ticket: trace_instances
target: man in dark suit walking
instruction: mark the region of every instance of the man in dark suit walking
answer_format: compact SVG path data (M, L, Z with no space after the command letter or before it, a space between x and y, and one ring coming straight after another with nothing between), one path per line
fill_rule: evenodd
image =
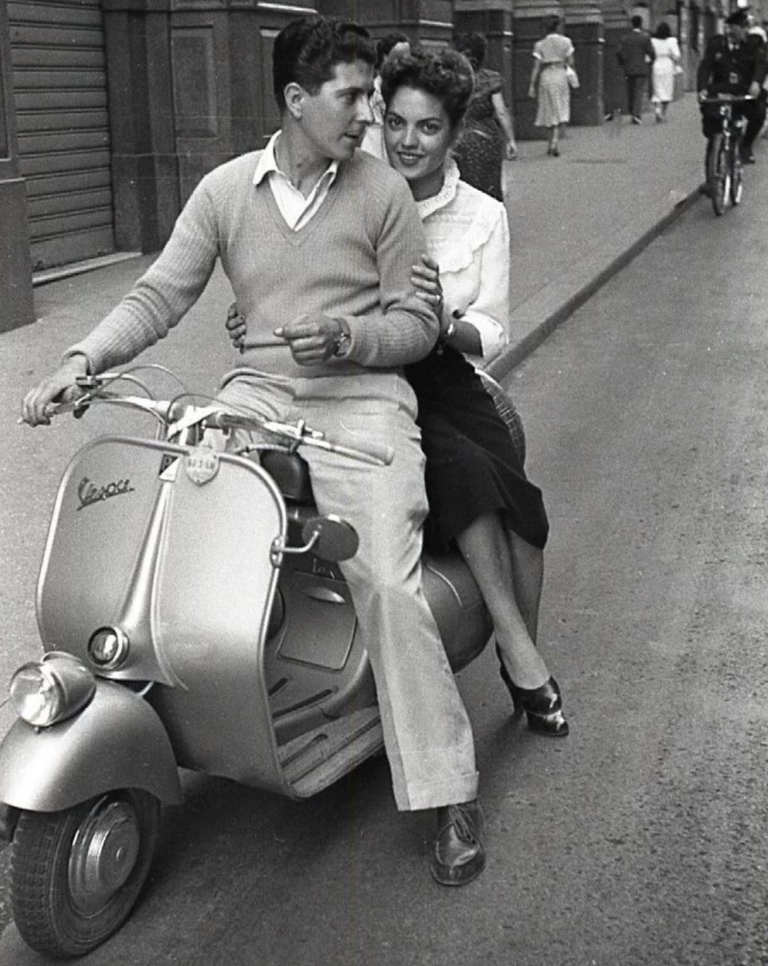
M636 15L631 18L632 29L623 39L617 53L617 58L625 74L627 95L627 107L634 124L641 124L643 94L646 87L650 66L655 56L653 46L648 35L642 28L642 18Z

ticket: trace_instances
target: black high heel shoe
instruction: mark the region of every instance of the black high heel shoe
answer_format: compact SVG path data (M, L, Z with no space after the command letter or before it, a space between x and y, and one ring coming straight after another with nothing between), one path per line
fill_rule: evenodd
M514 684L502 660L500 650L497 645L496 651L500 662L500 675L509 692L517 711L525 712L530 729L540 734L555 737L566 737L569 733L569 725L562 712L562 700L560 690L553 676L543 685L534 689L524 689Z

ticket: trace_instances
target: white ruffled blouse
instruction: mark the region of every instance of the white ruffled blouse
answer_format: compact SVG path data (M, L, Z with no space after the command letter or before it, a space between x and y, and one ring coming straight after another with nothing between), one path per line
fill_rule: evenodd
M446 164L443 187L437 195L416 203L426 232L429 253L439 265L446 317L459 317L475 326L480 335L482 346L482 360L487 361L498 353L508 340L509 285L510 271L510 239L507 215L503 204L460 180L458 167L452 158ZM474 362L480 362L480 357L467 357Z

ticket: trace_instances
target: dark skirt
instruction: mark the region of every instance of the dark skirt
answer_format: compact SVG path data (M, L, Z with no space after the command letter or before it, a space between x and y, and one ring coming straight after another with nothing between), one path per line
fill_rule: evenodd
M549 528L541 490L528 480L507 428L475 370L463 355L450 347L445 347L420 362L406 367L406 374L417 396L419 409L418 418L426 460L426 487L430 510L425 526L425 542L431 549L445 549L473 520L492 512L502 512L507 527L533 546L544 548Z

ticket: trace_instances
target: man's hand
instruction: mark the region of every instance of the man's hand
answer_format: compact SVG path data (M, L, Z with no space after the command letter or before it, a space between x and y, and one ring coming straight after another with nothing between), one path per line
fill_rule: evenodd
M444 307L443 296L438 263L427 254L421 254L421 264L412 266L411 284L412 282L417 296L429 304L442 325L442 319Z
M294 360L297 364L307 366L322 364L335 355L341 337L347 333L339 320L323 315L301 315L275 331L275 335L285 339L289 346Z
M760 92L761 88L759 82L753 81L750 85L748 92L749 96L753 98L759 97Z
M23 398L21 411L22 421L32 426L50 424L50 413L49 408L54 401L70 402L84 393L76 385L77 377L87 375L87 361L84 355L77 354L70 357L52 374L44 379Z
M237 303L233 302L229 307L227 317L225 324L228 334L234 346L242 353L244 349L245 338L247 333L247 324L245 318L239 314Z

